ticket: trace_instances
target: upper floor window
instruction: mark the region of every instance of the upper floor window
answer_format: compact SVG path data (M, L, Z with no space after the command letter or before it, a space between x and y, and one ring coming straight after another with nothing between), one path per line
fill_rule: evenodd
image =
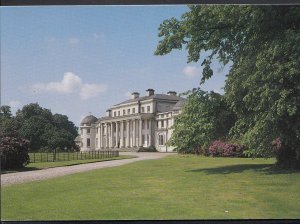
M162 113L161 118L164 118L164 114L163 115Z
M145 122L146 121L142 120L142 129L146 128L145 127Z
M144 107L141 107L141 112L144 113Z
M150 106L147 106L147 112L150 113Z
M123 115L127 114L125 112L125 108L123 111Z
M133 108L132 111L133 114L135 114L135 108Z
M118 111L118 116L120 116L120 111Z
M87 134L90 134L90 128L87 128Z
M114 117L116 117L116 112L114 112Z
M168 129L168 120L166 120L166 126Z
M161 124L162 129L164 126L164 121L162 119Z
M130 109L129 110L128 108L127 113L130 114Z

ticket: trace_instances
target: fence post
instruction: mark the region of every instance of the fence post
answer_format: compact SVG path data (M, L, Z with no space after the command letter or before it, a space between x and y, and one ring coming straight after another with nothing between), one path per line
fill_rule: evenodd
M70 160L69 155L69 151L67 152L68 154L68 162Z
M33 153L34 157L34 164L35 162L35 152Z
M47 161L48 163L48 151L47 153L47 157L46 155Z
M42 162L42 153L40 153L40 162Z

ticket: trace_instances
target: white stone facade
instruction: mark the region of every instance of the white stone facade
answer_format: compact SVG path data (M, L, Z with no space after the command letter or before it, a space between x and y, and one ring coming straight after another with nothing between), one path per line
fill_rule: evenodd
M154 147L161 152L172 152L174 147L166 146L166 142L170 139L172 132L171 128L174 123L175 116L180 113L183 104L185 100L184 98L177 96L176 92L170 91L166 94L154 94L154 90L148 88L146 96L140 97L138 92L134 92L132 95L132 99L113 106L107 110L106 116L98 119L94 116L90 115L83 119L80 126L81 146L81 151L106 150L130 150L135 151L142 147Z

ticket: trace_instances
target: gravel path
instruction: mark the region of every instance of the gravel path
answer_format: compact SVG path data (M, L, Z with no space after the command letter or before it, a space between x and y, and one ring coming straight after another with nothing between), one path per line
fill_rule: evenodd
M120 152L120 155L130 155L137 156L137 158L117 160L99 162L76 165L63 167L58 167L40 170L32 171L20 172L5 174L1 175L1 187L10 185L15 184L22 183L51 178L67 175L75 173L88 171L91 170L118 166L131 163L138 161L152 159L159 159L172 154L173 153L147 153L125 152Z

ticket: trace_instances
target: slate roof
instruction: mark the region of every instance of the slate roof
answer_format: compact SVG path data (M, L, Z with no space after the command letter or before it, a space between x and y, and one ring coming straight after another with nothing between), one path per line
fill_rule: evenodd
M181 110L182 107L186 101L186 99L182 98L184 99L180 100L174 105L173 110L176 111Z
M177 96L162 94L153 94L153 95L141 97L135 99L131 99L127 100L113 106L118 106L124 104L140 101L148 100L150 99L167 100L175 100L173 101L178 100L176 101L181 100L185 100L184 98Z

